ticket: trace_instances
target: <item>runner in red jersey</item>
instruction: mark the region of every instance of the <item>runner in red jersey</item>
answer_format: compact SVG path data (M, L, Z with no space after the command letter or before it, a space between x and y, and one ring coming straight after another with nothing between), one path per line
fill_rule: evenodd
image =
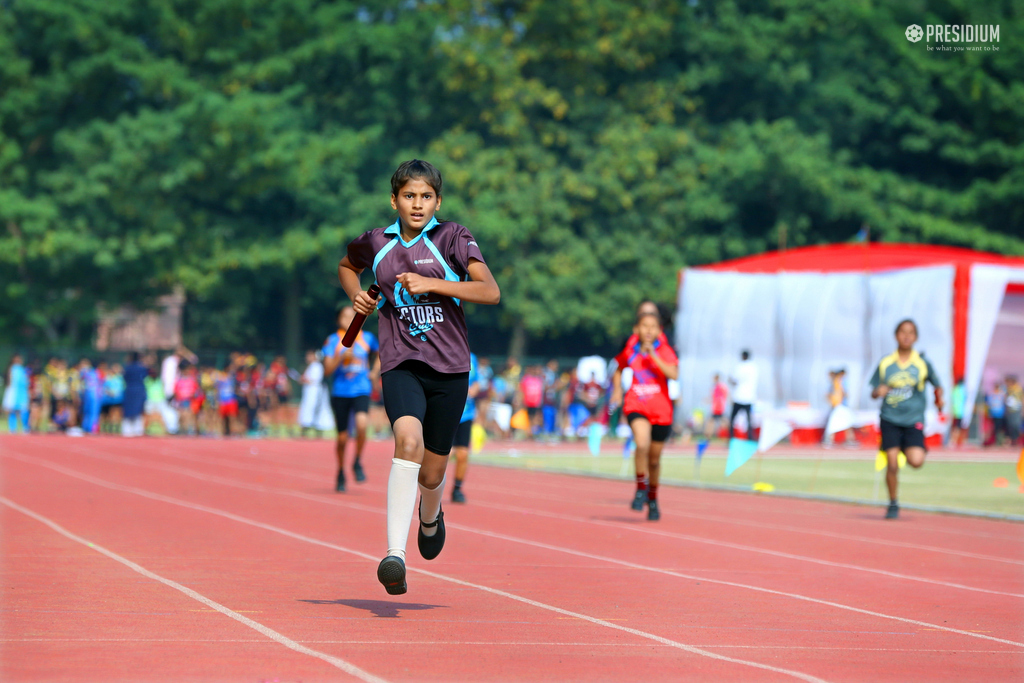
M668 393L668 379L676 379L678 372L678 360L674 351L664 339L659 316L651 313L641 313L635 329L636 341L628 344L615 359L618 367L613 377L613 403L622 404L621 372L628 367L633 371L632 383L625 397L624 410L636 443L635 460L637 488L631 508L640 511L647 502L649 520L658 520L660 516L657 500L657 490L660 477L660 455L665 442L670 434L674 407Z

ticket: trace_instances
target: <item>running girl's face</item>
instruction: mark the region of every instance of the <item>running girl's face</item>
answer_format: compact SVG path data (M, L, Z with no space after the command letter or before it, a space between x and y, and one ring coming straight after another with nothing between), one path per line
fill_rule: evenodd
M645 344L652 343L657 339L661 332L661 328L655 315L644 315L638 322L636 327L638 336L641 343Z
M917 331L915 325L909 322L905 322L897 329L896 336L899 350L906 351L911 350L914 344L917 340Z
M428 224L441 204L441 198L425 180L418 178L412 178L403 186L398 195L392 195L391 202L392 208L398 211L402 225L411 232L418 233Z

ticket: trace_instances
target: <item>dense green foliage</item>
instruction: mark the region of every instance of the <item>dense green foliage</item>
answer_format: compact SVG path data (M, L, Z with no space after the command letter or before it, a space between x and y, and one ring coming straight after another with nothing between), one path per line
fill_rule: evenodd
M619 338L642 295L672 303L678 268L776 247L849 240L865 224L874 239L952 244L1024 255L1024 12L1019 1L792 0L697 2L594 0L499 2L322 2L308 0L2 0L0 15L0 341L53 344L88 339L98 303L145 305L177 284L187 292L186 340L200 346L298 347L321 339L342 296L333 272L348 238L391 221L388 178L397 162L415 156L432 160L445 173L445 216L473 229L504 292L500 308L474 310L475 339L499 353L513 330L539 341L572 338L581 352ZM939 53L903 37L910 23L1000 23L1000 51Z

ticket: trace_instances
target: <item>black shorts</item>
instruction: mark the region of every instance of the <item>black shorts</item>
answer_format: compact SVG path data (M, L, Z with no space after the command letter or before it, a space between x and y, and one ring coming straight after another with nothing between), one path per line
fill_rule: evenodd
M453 442L453 447L469 448L472 432L473 420L471 419L459 423Z
M922 426L902 426L891 423L885 420L880 420L881 450L886 451L892 448L899 448L905 453L908 448L919 447L927 450Z
M671 433L671 425L657 425L651 424L651 438L652 442L666 442ZM646 416L640 413L633 412L626 414L627 422L631 425L634 420L639 419L650 420Z
M347 432L351 414L362 412L364 413L368 412L369 402L369 395L362 395L353 397L346 397L330 396L330 403L338 434Z
M541 407L526 407L527 412L529 420L532 422L537 415L542 411Z
M385 409L392 427L399 418L409 415L416 418L422 423L424 446L427 450L440 455L449 455L464 410L468 393L468 373L441 373L420 361L405 361L397 367L382 374L382 390Z

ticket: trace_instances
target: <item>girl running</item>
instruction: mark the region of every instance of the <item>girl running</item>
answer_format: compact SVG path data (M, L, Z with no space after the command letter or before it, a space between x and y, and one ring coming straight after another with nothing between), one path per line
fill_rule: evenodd
M943 410L943 392L939 379L930 363L912 348L918 337L916 322L908 319L900 322L894 331L899 349L881 360L870 381L873 388L872 398L883 398L880 415L881 449L887 453L888 466L886 478L890 499L885 519L898 519L899 509L897 498L898 474L898 456L902 450L909 465L919 469L924 463L926 453L925 440L923 431L926 405L925 384L930 381L934 387L935 404L939 412Z
M647 502L649 520L657 520L661 518L657 500L657 492L660 476L660 457L664 443L670 435L673 412L672 402L668 392L668 379L676 379L678 372L678 361L675 352L663 338L660 317L655 313L645 312L640 314L635 330L636 341L628 344L615 359L618 366L613 376L613 404L622 404L621 373L627 367L633 371L632 383L625 397L624 410L636 443L635 460L637 487L632 507L639 512Z
M441 506L447 461L467 398L470 355L462 301L497 305L501 294L473 236L466 227L450 221L440 222L434 217L442 202L442 177L435 167L416 158L401 164L391 178L391 206L399 215L391 226L367 231L348 245L347 254L339 263L339 279L358 313L368 315L375 309L380 311L379 338L383 402L395 436L395 453L389 477L387 501L387 555L378 566L377 577L390 595L407 592L405 550L418 487L420 493L418 547L424 559L434 559L444 546L445 531ZM383 294L375 302L361 287L359 274L368 267Z

